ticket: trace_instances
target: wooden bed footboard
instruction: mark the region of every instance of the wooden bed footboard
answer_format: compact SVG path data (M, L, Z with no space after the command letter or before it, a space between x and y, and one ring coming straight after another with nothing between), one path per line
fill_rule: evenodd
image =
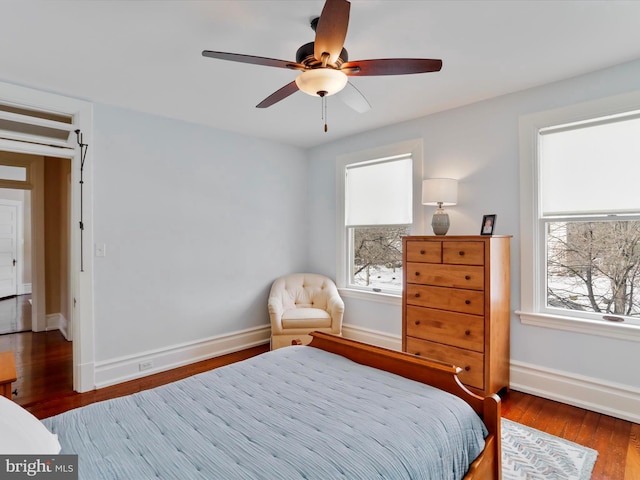
M500 398L495 394L484 398L474 394L461 383L457 376L461 369L454 366L417 357L409 354L371 345L337 336L320 332L311 332L312 340L310 346L346 357L358 363L399 375L412 380L427 384L448 392L461 398L467 403L480 415L490 433L485 442L485 448L478 458L473 462L464 478L466 480L501 480Z

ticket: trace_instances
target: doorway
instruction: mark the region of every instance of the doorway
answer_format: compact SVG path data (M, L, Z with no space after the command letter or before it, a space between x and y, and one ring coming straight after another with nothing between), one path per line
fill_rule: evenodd
M0 152L15 153L65 159L71 164L69 209L70 213L70 225L66 233L70 247L67 261L61 264L69 266L69 294L67 298L68 318L68 338L72 339L73 361L73 389L79 393L95 389L94 315L93 310L93 258L89 253L93 244L93 184L92 149L86 146L92 145L93 131L93 105L89 102L17 85L0 82ZM33 209L32 292L33 328L39 331L46 330L47 323L63 321L62 316L46 318L45 309L45 294L44 189L33 188L31 201ZM33 184L44 184L44 161L40 165L34 164L29 182ZM85 148L79 147L82 141Z
M60 331L62 342L71 340L70 235L71 202L70 195L71 159L49 157L0 151L0 180L7 180L1 174L5 165L21 163L29 168L29 173L36 173L29 183L30 188L0 188L0 294L0 336L12 338L14 342L31 345L39 350L23 351L13 348L18 361L28 366L34 358L40 358L48 365L54 365L46 359L51 353L41 339L50 337L55 329ZM31 401L40 401L30 383L39 379L30 376L37 371L25 367L15 401L23 405L27 398ZM65 371L55 372L56 378L73 379L72 365L64 364ZM72 393L72 381L57 387L68 389L68 393ZM32 255L35 246L43 251L43 255ZM36 311L44 317L44 323L36 318ZM35 300L39 309L31 308ZM37 237L31 235L32 230Z
M71 340L71 257L70 253L71 185L71 160L67 158L50 157L0 151L0 166L22 163L30 169L32 180L29 184L0 189L0 288L1 298L33 294L30 303L33 307L30 330L37 331L59 329L67 340ZM13 303L5 301L7 315L11 313ZM22 312L15 302L15 315Z

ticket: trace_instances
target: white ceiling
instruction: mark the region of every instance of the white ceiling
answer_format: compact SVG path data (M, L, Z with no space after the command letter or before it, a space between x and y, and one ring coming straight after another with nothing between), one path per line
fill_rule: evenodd
M440 73L383 77L354 77L350 81L367 97L373 109L358 115L333 96L328 98L329 133L323 133L320 100L298 92L268 109L255 109L257 103L296 77L296 71L202 58L204 48L294 61L297 48L314 39L308 21L321 12L324 1L213 0L199 1L0 0L0 80L94 101L162 115L309 148L348 135L585 73L640 58L640 1L445 0L441 1L352 0L350 24L345 46L351 60L401 57L442 58L444 67Z

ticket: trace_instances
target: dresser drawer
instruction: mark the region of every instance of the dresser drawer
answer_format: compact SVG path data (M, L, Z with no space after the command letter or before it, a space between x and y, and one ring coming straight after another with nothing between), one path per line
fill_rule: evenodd
M484 267L480 266L456 265L430 264L424 263L408 262L406 270L407 282L421 284L448 287L482 290L484 289Z
M406 241L406 262L417 262L440 263L442 262L442 242L436 241Z
M484 291L468 290L412 284L406 284L406 304L413 305L470 314L480 315L484 315Z
M438 310L414 306L407 306L406 315L406 334L409 336L468 349L483 353L485 344L484 333L484 317Z
M461 381L470 386L483 390L484 388L484 355L480 353L418 339L411 337L407 337L407 352L416 355L436 360L457 366L463 369L458 376Z
M450 264L479 265L484 265L484 242L463 241L459 242L444 242L442 255L444 264Z

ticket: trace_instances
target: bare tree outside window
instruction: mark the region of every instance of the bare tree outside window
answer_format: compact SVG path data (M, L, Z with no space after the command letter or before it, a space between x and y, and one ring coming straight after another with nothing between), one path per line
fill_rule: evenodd
M588 222L547 222L547 306L598 313L640 317L640 221L592 221Z
M366 287L379 288L395 288L400 289L402 285L402 237L410 234L410 225L394 225L392 226L358 227L352 228L353 265L352 270L353 284Z

